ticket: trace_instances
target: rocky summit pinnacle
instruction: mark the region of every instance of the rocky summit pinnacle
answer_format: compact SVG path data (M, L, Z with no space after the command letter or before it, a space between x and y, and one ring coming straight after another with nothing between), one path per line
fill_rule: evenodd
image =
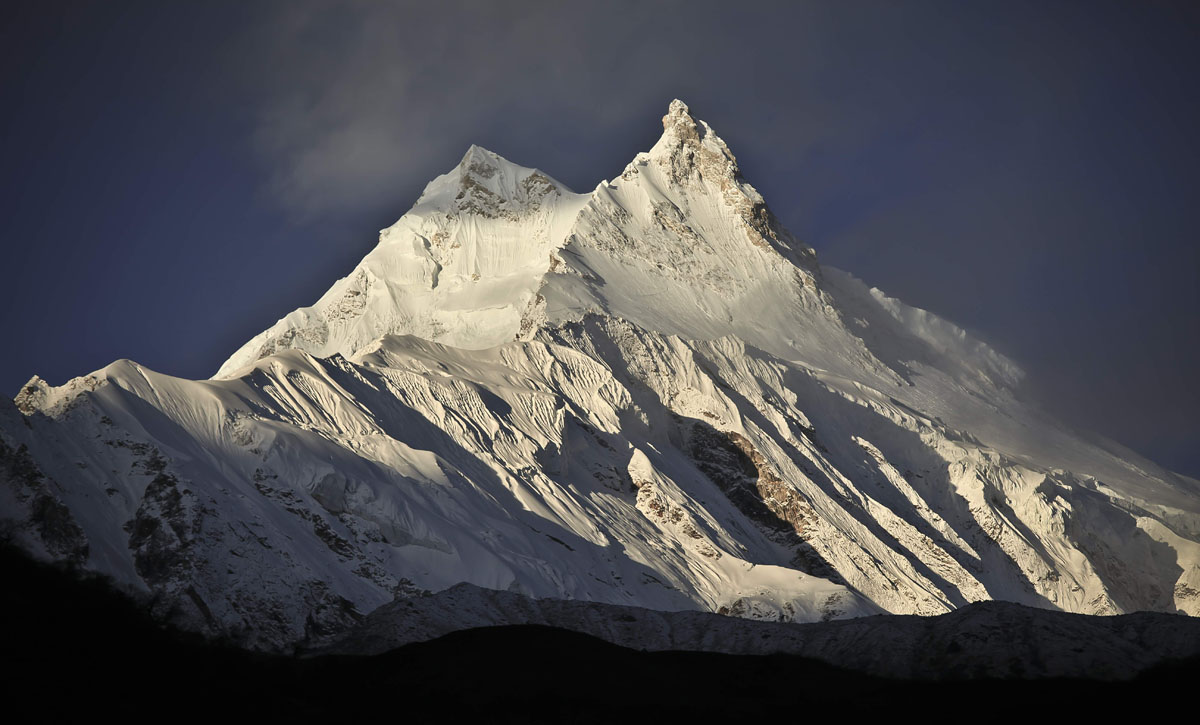
M682 101L674 100L663 118L664 135L650 152L651 156L670 169L670 177L678 183L694 176L702 180L706 175L711 180L716 181L737 176L736 160L726 145L705 122L695 119Z
M183 380L122 360L56 388L35 377L14 402L0 401L0 520L13 541L41 558L72 562L146 596L158 616L253 647L282 651L337 634L384 604L467 584L520 598L561 599L803 622L880 613L937 614L992 599L1091 615L1149 610L1200 615L1200 483L1061 427L1014 395L1020 367L951 323L825 266L779 223L714 130L675 100L663 120L664 135L616 178L580 195L546 174L473 146L454 169L430 182L412 208L379 235L378 246L312 305L293 311L235 351L212 380Z

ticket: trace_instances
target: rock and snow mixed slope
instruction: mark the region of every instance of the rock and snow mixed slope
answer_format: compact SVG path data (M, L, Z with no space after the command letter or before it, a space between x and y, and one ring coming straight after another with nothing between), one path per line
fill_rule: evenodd
M1087 442L1014 399L1019 368L952 325L817 264L813 252L780 226L719 137L678 101L671 103L660 142L590 194L575 194L548 176L472 146L457 168L434 181L359 265L311 307L295 311L237 351L210 381L182 381L124 360L55 388L35 377L0 413L0 508L8 534L37 554L102 572L146 595L164 616L262 648L283 648L342 629L391 599L465 583L527 595L796 621L849 617L878 612L937 614L988 598L1098 615L1141 610L1200 612L1200 485L1128 453Z
M1046 678L1129 679L1163 663L1186 661L1200 656L1200 619L1145 612L1107 617L1078 615L994 601L976 603L939 616L874 616L805 624L759 621L698 612L667 612L592 602L532 598L462 584L430 596L400 599L376 609L354 628L315 648L310 654L381 654L411 643L428 641L459 630L500 625L543 625L585 633L617 645L645 651L675 650L746 655L790 654L817 660L851 671L902 679Z

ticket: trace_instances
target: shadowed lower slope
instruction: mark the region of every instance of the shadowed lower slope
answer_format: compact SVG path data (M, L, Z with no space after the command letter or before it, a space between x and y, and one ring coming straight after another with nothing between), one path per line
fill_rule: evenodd
M512 626L465 630L375 656L280 657L254 654L164 628L100 579L81 581L75 575L32 562L7 547L0 552L7 583L0 600L7 629L5 655L11 669L5 708L10 716L139 715L186 721L262 716L305 722L378 714L409 718L486 717L489 722L604 722L694 718L894 712L905 707L976 708L983 701L990 712L1097 713L1134 696L1149 704L1171 696L1200 672L1200 659L1161 665L1128 682L1111 683L1074 679L1013 680L988 678L938 682L872 677L791 655L742 656L689 652L644 652L616 646L590 636L545 626Z

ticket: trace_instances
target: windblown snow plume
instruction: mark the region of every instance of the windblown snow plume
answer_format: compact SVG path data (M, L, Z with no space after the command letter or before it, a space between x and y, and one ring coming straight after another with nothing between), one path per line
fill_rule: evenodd
M813 251L782 227L714 130L673 101L659 142L589 194L576 194L549 176L473 146L455 169L431 182L411 210L381 234L378 246L312 306L294 311L234 353L210 381L174 379L125 360L56 388L33 378L11 403L0 401L0 511L7 536L36 555L109 575L175 622L263 649L284 650L343 631L384 603L466 584L523 595L804 622L880 613L936 614L992 598L1077 613L1200 612L1200 485L1123 451L1089 443L1014 398L1019 368L954 325L817 264Z

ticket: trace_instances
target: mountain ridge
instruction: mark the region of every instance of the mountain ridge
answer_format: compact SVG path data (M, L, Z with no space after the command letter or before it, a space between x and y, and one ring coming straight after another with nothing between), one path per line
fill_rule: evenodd
M1146 610L1200 613L1200 493L1195 482L1083 440L1016 398L1020 368L952 324L817 264L813 251L785 230L740 172L726 142L675 100L658 143L589 194L575 194L551 177L472 145L455 168L431 182L411 210L380 235L380 244L312 306L294 311L234 353L211 380L184 381L124 360L55 388L35 377L0 412L0 506L9 536L42 558L73 561L152 597L158 615L262 649L287 649L346 628L385 603L466 583L534 598L570 599L671 610L724 611L762 620L805 621L879 613L938 614L989 598L1094 615Z

